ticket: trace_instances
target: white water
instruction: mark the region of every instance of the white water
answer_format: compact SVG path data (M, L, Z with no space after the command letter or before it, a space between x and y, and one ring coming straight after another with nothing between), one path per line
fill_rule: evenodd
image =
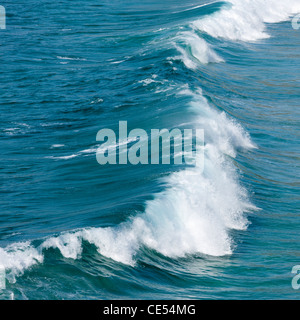
M279 0L231 0L221 10L213 14L197 20L191 23L191 31L179 32L173 43L175 47L181 54L181 56L173 58L182 60L186 67L190 69L195 69L199 68L199 62L202 64L225 62L214 50L213 47L198 35L197 32L204 32L215 38L221 38L226 40L237 41L252 42L270 37L266 30L266 23L276 23L288 20L294 15L300 12L300 0L287 0L283 1ZM291 25L291 32L293 31Z
M184 32L180 32L174 40L180 43L172 43L181 54L181 56L172 58L175 59L181 59L184 63L187 68L193 69L197 69L199 66L199 61L201 64L205 64L213 62L216 63L225 61L220 57L219 57L205 40L200 38L197 34L191 31ZM182 42L184 45L183 47Z
M232 3L232 7L226 7L219 12L205 18L197 20L192 24L195 28L205 32L216 38L218 37L230 40L251 41L262 39L270 37L266 31L266 23L275 23L287 20L293 15L300 12L300 0L242 0L231 0L228 2Z

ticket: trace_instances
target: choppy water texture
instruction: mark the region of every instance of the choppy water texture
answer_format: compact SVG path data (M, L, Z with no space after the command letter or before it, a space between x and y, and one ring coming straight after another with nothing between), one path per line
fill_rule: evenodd
M300 11L299 0L262 0L219 2L158 0L134 1L42 1L31 0L15 3L9 0L2 3L7 9L7 30L0 30L1 159L0 264L6 268L6 289L0 292L1 299L159 299L245 299L300 298L300 291L291 289L292 267L300 263L299 160L300 30L292 29L291 18ZM200 128L205 130L205 168L180 165L99 165L96 160L96 133L103 128L117 129L120 120L128 121L129 129L142 128L148 131L153 128Z

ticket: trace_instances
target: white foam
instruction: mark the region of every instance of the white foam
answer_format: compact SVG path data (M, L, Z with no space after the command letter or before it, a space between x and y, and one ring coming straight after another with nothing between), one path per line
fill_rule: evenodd
M76 58L78 57L74 58L65 56L57 56L58 59L63 60L67 60L82 61L86 61L86 59L82 58Z
M8 246L4 249L0 247L0 265L4 267L9 281L15 282L15 277L23 274L25 270L26 270L37 263L43 263L43 256L39 249L35 248L28 242L23 242L21 243L15 243Z
M137 82L140 83L141 83L145 86L146 86L152 83L157 82L155 80L151 78L146 78L148 79L145 79Z
M212 63L210 62L218 63L224 60L216 54L216 53L211 47L205 40L200 38L195 32L191 31L186 31L184 32L180 32L175 39L176 43L174 44L178 51L182 54L181 58L186 66L192 69L196 69L199 64L199 62L203 64ZM182 42L185 46L185 49L181 44Z
M19 128L9 128L2 130L6 133L4 134L11 136L15 134L20 132L22 130Z
M251 42L270 37L266 30L266 23L275 23L287 20L294 14L300 12L300 0L288 0L284 1L272 0L230 0L221 10L213 14L192 22L190 31L179 32L175 38L173 43L176 48L182 55L170 59L178 59L182 60L186 67L190 69L197 69L199 64L218 63L224 61L205 40L198 35L197 31L205 32L210 35L216 38L222 38L227 40Z
M160 28L158 29L152 32L156 33L159 32L166 30L168 29L166 28Z
M119 64L127 60L120 60L118 61L113 61L109 63L111 64Z
M42 243L40 247L41 249L58 248L64 257L67 258L77 259L81 254L82 251L81 246L81 240L78 235L77 233L67 233L63 234L58 237L52 237L46 240Z
M226 6L218 12L214 14L195 21L193 24L196 28L207 33L212 36L218 38L222 38L230 40L250 41L254 41L270 37L266 30L265 23L275 23L287 20L294 14L300 12L300 0L287 0L283 1L275 0L230 0L231 6Z
M54 144L53 145L52 144L50 148L52 149L53 148L61 148L65 146L64 144Z
M95 104L102 103L104 100L101 98L97 98L97 99L92 101L91 104Z
M44 157L50 159L63 160L67 160L78 157L80 155L78 154L71 154L73 155L61 156L50 156Z
M177 60L178 59L182 60L186 67L190 69L196 69L199 67L199 63L203 64L224 62L224 60L220 57L218 55L212 48L205 40L201 38L193 31L187 31L178 33L173 42L174 47L181 53L181 56L174 57L169 59Z
M144 79L137 82L143 84L143 86L146 86L152 83L156 83L163 84L169 81L165 79L161 80L154 80L159 76L155 74L154 73L151 77L151 78Z

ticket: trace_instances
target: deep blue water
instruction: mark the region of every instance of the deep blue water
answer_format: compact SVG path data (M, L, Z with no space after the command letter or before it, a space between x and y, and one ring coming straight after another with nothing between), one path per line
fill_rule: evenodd
M166 0L63 1L31 0L14 2L9 0L1 3L6 9L7 30L0 30L0 124L1 156L0 179L0 263L6 271L6 289L0 290L0 299L299 299L300 291L292 289L292 267L300 264L299 157L300 31L292 29L291 18L300 11L299 0L278 1L270 0L217 2ZM117 132L119 121L128 121L128 129L141 128L148 132L154 128L201 128L205 131L204 169L184 165L99 165L96 159L97 147L96 134L100 129L111 128Z

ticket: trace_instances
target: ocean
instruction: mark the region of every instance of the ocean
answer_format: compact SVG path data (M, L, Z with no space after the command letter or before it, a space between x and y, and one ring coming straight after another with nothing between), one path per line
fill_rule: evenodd
M5 9L7 27L0 30L0 112L0 158L0 270L5 279L0 290L0 299L300 299L300 291L292 285L294 266L300 265L299 157L300 39L299 18L300 4L299 0L234 0L209 2L201 0L154 0L18 1L4 0L1 4ZM127 121L128 130L139 128L148 133L153 129L200 129L204 131L203 165L174 164L99 164L96 156L101 144L96 138L99 130L110 129L118 133L119 121ZM136 140L116 140L116 151L122 145L133 146Z

